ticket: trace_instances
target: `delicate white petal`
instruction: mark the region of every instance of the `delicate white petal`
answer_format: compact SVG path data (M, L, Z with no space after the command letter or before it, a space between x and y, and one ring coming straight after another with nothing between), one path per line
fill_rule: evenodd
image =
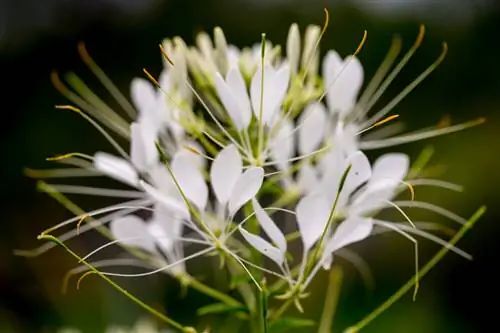
M242 130L244 127L243 117L239 107L238 102L236 98L228 85L224 80L218 71L215 75L215 86L219 97L225 109L228 113L233 123L238 130Z
M246 85L241 73L238 68L232 68L228 73L226 80L227 84L231 90L238 104L239 108L240 115L242 122L242 128L239 129L247 128L250 122L252 113L251 110L250 100L248 94Z
M175 238L182 236L182 221L178 219L172 217L170 213L163 205L157 204L154 209L153 216L148 224L148 229L152 236L153 236L160 247L164 252L171 252L175 243Z
M326 227L331 208L331 203L322 195L308 195L300 200L296 208L296 213L299 230L302 238L304 248L307 252L321 236L323 233Z
M368 218L348 218L341 223L337 228L334 233L333 237L329 240L324 250L324 256L330 255L339 249L344 247L350 244L363 240L369 236L373 228L373 223L372 219Z
M280 123L280 127L277 131L271 142L271 154L274 161L277 162L277 167L281 170L287 170L289 165L288 160L293 157L295 145L294 144L293 126L292 122L288 119L283 119Z
M110 232L116 240L123 240L123 244L134 246L150 252L155 252L155 243L154 239L149 232L146 223L139 217L131 215L118 218L110 222Z
M144 114L151 111L150 108L156 103L156 99L157 95L155 90L152 84L148 80L141 78L133 78L131 85L131 97L132 101L140 113Z
M96 169L110 177L135 187L138 185L138 176L136 171L132 165L126 160L107 153L99 152L94 155L94 166Z
M239 226L239 230L245 240L253 247L258 251L273 261L279 266L283 265L285 254L265 240L260 237L250 233Z
M325 80L325 87L327 90L327 103L331 112L339 112L341 117L344 117L351 109L355 103L360 88L363 82L363 69L358 59L349 55L343 61L335 51L329 51L325 57L323 64L323 76Z
M150 121L146 120L139 123L132 123L130 127L131 131L131 147L130 152L132 164L139 170L143 172L147 171L149 167L158 161L158 153L155 145L156 133L154 129L149 126Z
M175 155L172 161L171 166L172 172L180 187L185 196L201 210L204 210L208 199L208 189L201 171L193 161L189 153L181 151Z
M309 154L316 150L320 144L324 139L324 134L326 119L326 110L322 103L310 103L305 109L300 116L298 122L300 127L298 135L299 136L298 143L299 153L302 155Z
M376 182L380 180L387 179L391 179L401 181L404 179L408 172L410 163L409 158L406 154L400 153L389 153L381 156L376 160L373 166L373 173L370 182Z
M279 68L276 74L273 78L274 98L273 105L274 111L278 110L286 95L287 90L290 82L290 68L287 63L283 63Z
M130 152L130 156L132 164L140 171L145 171L147 167L145 154L144 147L144 141L142 136L141 129L138 123L132 123L130 126L130 146L131 144Z
M351 194L354 190L364 183L370 179L371 175L371 166L365 154L360 151L357 151L348 158L348 162L351 166L350 170L346 177L344 185L343 190L347 195Z
M312 192L318 189L319 181L316 169L310 164L306 163L299 169L297 177L297 182L300 189L307 194Z
M330 270L331 267L333 262L333 255L329 254L331 255L325 255L323 261L322 265L323 269L328 270Z
M359 195L355 196L352 203L349 208L349 214L358 215L365 215L387 206L387 201L391 199L395 194L394 190L400 183L391 179L385 179L369 184Z
M255 196L261 188L264 177L264 170L259 167L251 167L244 172L238 179L231 192L231 195L229 199L229 214L232 215L236 213L246 202L255 197Z
M191 162L195 165L200 169L205 169L206 163L206 159L201 155L205 154L205 150L203 148L198 142L194 141L187 141L184 143L184 147L181 149L185 156L191 158Z
M263 124L268 125L272 124L274 117L280 106L285 96L288 86L290 78L290 69L288 65L284 65L277 71L269 65L264 65L264 80L262 84L262 69L260 66L253 76L250 88L250 92L252 107L256 118L259 119L262 111L262 120Z
M141 185L145 192L149 194L152 199L161 204L174 216L181 218L187 219L190 217L188 208L185 202L177 200L173 197L163 193L157 189L150 185L142 181L141 180Z
M274 222L260 205L256 199L252 199L252 203L255 214L258 221L263 230L272 241L279 249L283 253L285 253L287 249L287 243L284 235L282 231L278 228Z
M242 171L242 160L237 149L233 144L226 147L217 155L212 164L210 172L210 176L212 187L219 203L224 204L228 201L234 187Z

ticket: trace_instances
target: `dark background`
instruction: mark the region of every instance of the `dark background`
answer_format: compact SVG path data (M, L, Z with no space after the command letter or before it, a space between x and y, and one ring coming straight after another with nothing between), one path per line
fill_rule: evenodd
M131 0L57 1L2 0L0 4L0 63L2 86L1 152L2 162L0 251L0 332L50 332L62 325L76 326L87 332L101 332L107 323L132 323L143 312L95 277L87 278L78 292L72 286L66 295L60 295L63 274L77 263L59 248L33 260L12 256L13 249L39 246L35 235L71 215L47 195L36 192L34 181L24 176L24 167L49 167L46 157L72 151L93 152L107 147L97 132L75 114L53 109L53 105L68 103L50 84L50 71L75 71L101 96L108 96L81 62L76 51L77 41L85 41L89 52L124 93L128 94L130 79L141 75L143 66L157 74L162 67L157 45L164 37L182 36L189 44L198 31L222 27L229 42L241 46L258 42L262 31L274 42L283 44L290 24L298 21L302 29L309 23L322 24L325 2L302 0L135 1ZM448 41L449 55L439 69L395 110L411 129L435 124L445 115L458 122L485 116L487 124L457 134L394 148L414 156L428 143L436 148L435 162L447 166L443 179L463 184L467 192L458 194L436 189L425 193L424 198L469 217L480 204L488 204L488 212L459 245L475 257L471 263L451 254L424 279L416 303L408 295L366 328L366 332L488 332L497 325L499 290L497 270L499 250L499 152L498 137L500 89L499 43L500 7L498 1L462 0L353 1L329 1L330 26L321 46L322 52L333 47L345 56L355 49L364 29L368 29L368 40L360 56L369 79L388 50L393 33L401 33L406 49L412 44L421 22L427 25L427 34L421 49L385 95L386 103L439 55L441 41ZM349 266L334 327L338 331L357 321L390 295L413 274L412 244L394 235L386 235L368 241L357 247L374 272L376 285L373 293L367 293L357 273ZM192 291L179 300L177 285L164 276L119 281L152 304L162 307L188 325L197 307L208 301ZM304 303L313 318L318 318L321 292L327 277L320 275L311 298ZM93 233L72 243L72 247L81 253L93 248L103 240ZM422 241L422 261L439 248ZM99 202L92 198L74 197L85 208L95 207ZM431 217L433 221L442 221L438 217L416 212L411 216ZM369 152L373 158L382 152Z

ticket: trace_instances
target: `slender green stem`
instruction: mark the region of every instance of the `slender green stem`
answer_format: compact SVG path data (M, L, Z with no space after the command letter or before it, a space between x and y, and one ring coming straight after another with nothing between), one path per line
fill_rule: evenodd
M236 307L241 307L245 306L242 303L228 295L210 287L197 280L190 276L186 275L181 277L180 276L181 281L185 283L189 286L198 291L204 294L220 301L228 305Z
M330 271L328 281L328 285L324 305L322 314L318 330L318 333L330 333L333 325L333 320L336 310L340 294L340 290L342 282L343 276L343 272L340 266L335 265Z
M413 287L416 281L413 277L386 301L358 323L345 330L344 333L357 333L386 310L403 296ZM447 245L455 245L486 211L486 207L482 205L463 226L450 241ZM422 267L418 273L419 279L423 278L450 250L451 246L446 246L436 253L436 255L423 267Z
M57 238L51 235L44 234L46 235L39 235L38 239L48 240L53 242L60 246L81 263L88 267L92 272L96 274L108 283L114 288L121 293L141 307L153 315L157 317L169 325L185 333L193 333L197 331L193 328L185 327L179 323L146 304L119 285L112 280L89 263L82 259L79 255L74 252L62 242Z

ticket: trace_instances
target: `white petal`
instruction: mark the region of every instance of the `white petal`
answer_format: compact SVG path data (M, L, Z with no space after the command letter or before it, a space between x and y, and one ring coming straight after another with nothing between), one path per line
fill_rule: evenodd
M130 152L132 164L140 171L145 172L152 165L158 161L158 153L155 145L156 133L152 128L148 126L148 122L132 123L130 127L131 131L131 147Z
M306 163L299 169L297 177L297 182L300 189L307 194L308 194L318 189L319 181L316 169L310 164Z
M181 151L174 156L171 165L172 172L180 187L185 196L201 210L204 210L208 199L208 189L201 171L193 161L190 153Z
M233 68L229 70L226 81L222 77L219 73L216 73L215 78L215 84L219 97L237 129L242 130L248 127L251 117L250 103L243 78L238 68Z
M290 69L288 65L285 65L278 71L268 65L264 65L264 80L262 85L262 70L260 66L253 76L250 88L250 92L252 107L256 118L259 119L262 111L262 121L265 125L269 125L273 122L274 117L280 106L285 96L289 82L290 76Z
M126 215L128 216L120 217L110 222L110 231L114 238L118 240L123 239L123 244L134 246L150 252L155 252L155 243L154 239L148 231L146 223L139 217L131 215Z
M140 183L145 192L147 192L153 200L154 200L158 203L163 205L171 214L180 218L189 219L190 216L188 208L185 202L177 200L177 199L164 193L150 185L142 181Z
M369 183L367 187L360 194L355 196L352 203L349 208L349 214L360 216L368 214L387 206L387 201L391 199L395 194L395 189L400 183L391 179L384 179L373 183Z
M252 199L252 203L255 214L258 221L263 230L272 241L279 249L283 253L285 253L287 249L287 245L285 237L282 231L278 228L274 222L260 205L256 199Z
M274 161L277 162L277 167L281 170L287 170L289 165L288 160L293 157L295 145L294 146L293 124L289 119L285 119L280 122L280 127L277 131L271 142L271 154Z
M94 167L98 170L110 177L135 187L138 185L138 176L136 171L132 165L126 160L107 153L99 152L94 155Z
M244 172L238 179L231 192L229 200L229 214L234 215L242 206L256 195L261 188L264 176L264 170L259 167L251 167Z
M358 59L352 56L346 57L343 61L335 51L329 51L325 57L323 65L323 76L325 80L325 89L327 89L327 103L331 112L339 112L341 117L344 117L348 111L350 111L356 102L357 96L363 82L363 69Z
M331 208L331 203L322 195L308 195L300 200L296 207L297 221L300 233L302 238L304 248L307 252L321 236L323 233L327 224Z
M148 80L141 78L133 78L131 85L131 98L133 103L139 111L139 112L144 114L151 111L150 109L156 102L157 95L155 90L152 84Z
M351 166L350 170L346 177L343 189L347 195L351 194L353 190L354 190L364 183L370 179L371 175L371 166L365 154L360 151L358 151L348 157L348 162Z
M325 255L323 261L322 267L326 270L330 270L331 267L333 262L333 255L329 254L331 255Z
M206 159L202 156L205 154L205 150L203 148L198 142L194 141L185 141L182 148L180 149L185 155L187 159L188 156L191 160L191 164L192 163L195 165L200 169L205 169L206 165Z
M210 172L210 176L212 187L219 203L224 204L228 201L232 191L242 171L242 162L241 157L237 149L233 144L226 147L217 155L212 164Z
M308 154L317 149L320 144L324 139L324 134L326 119L326 110L322 103L310 103L305 109L300 116L298 122L300 128L298 134L299 138L298 146L300 155Z
M373 223L372 219L366 218L348 218L339 225L335 231L333 236L330 240L325 247L324 254L325 256L329 255L333 253L339 249L344 247L350 244L363 240L369 236L373 228Z
M402 181L408 173L410 163L409 158L406 154L400 153L389 153L381 156L376 160L373 166L373 173L370 182L374 182L385 179L392 179L398 181Z
M240 115L242 120L242 128L247 128L250 122L252 113L251 110L250 100L248 94L246 85L242 75L238 68L232 68L228 73L226 80L227 84L231 90L238 104L239 108Z
M182 233L182 227L183 225L181 220L173 218L170 213L166 208L161 205L157 204L154 209L153 216L148 224L148 229L151 234L155 239L158 244L163 251L167 252L171 252L175 243L176 237L180 237Z
M258 251L273 261L280 267L283 263L285 254L265 240L260 237L250 233L239 226L239 230L245 240L253 247Z

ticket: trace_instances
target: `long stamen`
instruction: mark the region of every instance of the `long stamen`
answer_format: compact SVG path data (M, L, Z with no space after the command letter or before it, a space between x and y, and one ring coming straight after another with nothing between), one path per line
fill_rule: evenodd
M79 109L70 105L57 105L56 107L57 109L70 110L75 112L80 115L99 131L106 139L115 148L119 154L123 156L125 159L129 160L130 158L129 156L123 149L100 125L87 115Z
M96 106L89 102L70 90L64 85L56 71L51 72L51 80L54 86L60 93L89 114L96 118L104 125L123 137L128 139L130 136L129 130L127 122L112 111L110 112L105 106L103 109L102 105ZM82 88L82 84L79 82L78 87ZM76 81L76 76L72 79ZM73 82L74 86L77 82ZM87 97L89 97L87 93Z
M185 80L185 83L209 115L216 124L217 126L236 147L243 152L245 152L245 150L224 127L215 116L208 106L191 84L189 81ZM162 45L160 45L160 50L162 54L167 60L171 66L176 67L172 61L164 49Z
M377 121L383 117L387 114L409 94L424 80L440 65L445 58L448 50L448 47L446 43L443 43L443 48L442 52L436 61L433 63L422 73L410 84L406 87L382 109L378 112L366 122L367 125L371 124ZM368 108L367 112L370 110Z
M201 250L195 253L177 261L151 271L143 273L130 274L126 274L107 272L99 272L103 275L106 276L129 277L142 277L156 274L157 273L165 271L172 267L187 261L198 257L208 253L209 252L213 250L214 250L214 246Z
M402 230L401 226L405 225L394 225L394 224L382 221L378 221L374 220L374 225L379 225L392 230L398 233L414 243L415 259L415 285L414 289L413 300L415 300L419 287L419 260L418 241L406 232ZM419 229L413 228L410 229L414 231Z
M458 192L463 192L464 189L463 186L453 183L441 180L433 179L422 179L424 178L420 179L409 180L408 183L414 186L432 186L439 187L447 189Z
M365 113L369 111L371 108L378 100L383 94L399 73L405 66L420 46L422 42L423 38L425 34L425 25L420 25L419 29L419 33L414 43L410 49L403 58L388 76L381 85L377 91L367 104Z
M137 112L135 109L125 97L106 75L104 72L91 57L85 47L85 44L82 42L78 42L78 51L83 61L90 69L96 76L104 86L111 94L117 101L120 105L128 114L133 120L136 116Z
M102 196L110 197L129 198L140 198L144 197L144 193L139 191L134 191L114 189L103 188L99 188L87 186L66 185L58 184L50 184L54 189L62 193L81 194L85 195Z
M360 143L360 148L365 150L386 148L389 147L426 139L461 131L465 129L479 125L485 122L485 118L479 118L479 119L460 124L455 125L445 128L436 129L421 133L415 133L405 134L398 136L386 139L365 141Z
M135 259L129 259L123 258L121 259L108 259L96 261L89 263L95 268L99 268L116 266L137 267L146 268L150 268L150 265L148 265L142 261ZM84 265L79 266L74 268L68 271L65 275L62 285L62 292L64 295L67 291L70 278L75 275L86 272L90 270L90 268Z
M409 217L398 205L393 202L389 201L385 201L385 202L393 207L400 212L400 213L408 222L412 227L416 229L416 227L412 220Z
M461 224L465 224L468 220L446 209L436 205L430 203L417 201L394 201L393 203L401 207L414 207L424 209L435 212L456 222Z
M37 179L58 178L86 177L93 177L102 176L102 174L96 170L92 170L72 168L61 168L57 169L41 170L26 168L25 173L28 177Z
M114 205L103 208L97 209L87 213L82 214L66 220L60 223L41 232L41 234L47 234L52 232L65 226L75 222L79 221L83 218L94 217L98 215L119 210L124 209L129 209L134 208L140 209L151 210L151 208L143 206L137 205L131 205L130 202L137 202L137 200L133 200L128 202Z
M140 236L133 237L127 237L116 239L105 244L92 251L82 258L79 262L85 261L92 256L101 251L115 244L124 243L128 241L134 240L151 239L169 239L177 241L180 241L193 244L210 245L208 242L201 240L189 238L168 236L160 237L146 236L148 237Z
M399 115L395 114L397 115L392 115L385 118L366 128L358 132L356 135L358 135L358 136L364 133L382 125L399 117Z
M366 109L366 105L370 98L371 98L382 81L386 76L400 52L402 44L401 38L399 36L395 36L392 42L388 52L385 58L382 62L380 66L361 96L355 108L356 112L357 119L362 118L365 114Z

